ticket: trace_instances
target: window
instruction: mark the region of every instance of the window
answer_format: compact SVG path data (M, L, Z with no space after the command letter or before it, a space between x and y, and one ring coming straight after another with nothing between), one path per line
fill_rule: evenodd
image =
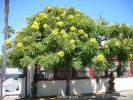
M84 77L82 78L86 77L90 77L90 68L88 67L83 67L83 68L76 72L76 77L80 78Z
M40 68L39 73L38 71L39 75L39 79L49 79L47 80L52 79L54 78L54 71L52 70L50 70L46 68L44 69L45 68Z

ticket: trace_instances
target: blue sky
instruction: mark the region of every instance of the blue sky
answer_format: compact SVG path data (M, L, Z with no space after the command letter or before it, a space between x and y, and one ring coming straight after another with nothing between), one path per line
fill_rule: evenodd
M133 13L132 15L133 8L132 3L133 5L133 0L8 0L10 1L9 14L9 25L13 27L15 31L16 30L21 30L22 26L26 25L26 21L25 16L28 15L28 16L32 15L32 14L40 11L44 9L43 8L49 5L54 6L62 6L68 8L72 6L73 6L80 10L80 11L85 13L92 18L95 19L102 13L102 17L104 18L111 23L117 22L126 23L130 24L133 28ZM4 41L3 40L4 36L3 38L2 30L4 29L4 1L6 0L1 0L0 3L0 50ZM0 53L1 55L1 50Z

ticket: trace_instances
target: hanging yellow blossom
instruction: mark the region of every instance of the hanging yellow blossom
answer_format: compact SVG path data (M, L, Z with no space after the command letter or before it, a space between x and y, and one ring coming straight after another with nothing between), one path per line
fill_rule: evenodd
M17 29L15 32L17 36L19 35L19 31Z
M120 42L116 41L118 42L115 42L115 46L118 47L120 46Z
M132 58L132 54L129 54L129 58Z
M58 34L58 30L56 29L55 28L52 32L53 35L57 35Z
M61 13L61 17L64 17L66 15L66 11L63 11L62 15Z
M66 32L63 28L61 31L61 34L65 34Z
M6 39L6 41L5 39L6 45L10 45L11 44L11 40L10 39Z
M52 10L52 7L50 6L47 7L48 10Z
M125 39L122 41L124 45L127 44L127 39Z
M83 29L79 29L78 32L78 33L83 34L84 32L84 30Z
M75 44L75 40L73 39L71 39L70 42L70 44Z
M43 28L46 29L48 28L48 25L47 24L43 24Z
M90 38L90 41L88 42L92 43L96 43L96 38Z
M70 20L74 18L74 16L73 15L69 15L68 17Z
M84 37L87 38L88 38L88 34L84 34Z
M130 24L128 24L124 25L128 28L130 28Z
M36 21L34 21L31 27L32 29L39 30L39 23Z
M67 33L64 33L63 36L64 38L68 37Z
M60 20L60 17L55 17L56 20Z
M60 27L64 26L63 25L63 23L64 22L61 21L57 22L57 26Z
M42 18L47 19L47 15L44 13L40 13L39 16L39 18L44 19Z
M96 57L97 61L102 62L104 59L104 55L102 54L100 54Z
M59 57L64 57L65 54L64 51L59 51L61 52L58 52Z
M63 17L67 14L61 14L61 17Z
M72 31L72 32L76 30L76 27L72 26L70 27L70 31Z
M64 12L62 13L66 15L66 11L62 11Z
M19 46L19 48L23 46L23 45L20 41L17 45L18 48Z
M74 50L76 46L73 44L71 46L72 51L73 50Z

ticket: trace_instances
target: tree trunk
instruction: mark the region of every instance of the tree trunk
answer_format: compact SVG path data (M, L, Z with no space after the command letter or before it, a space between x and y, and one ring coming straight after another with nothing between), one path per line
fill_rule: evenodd
M4 22L5 23L4 30L4 39L5 41L7 39L8 35L8 30L7 29L8 25L8 21L9 7L9 0L5 0L5 6L4 11L5 15ZM3 55L3 65L1 68L1 100L2 98L2 91L3 93L2 88L3 74L3 66L5 67L6 65L6 44L4 40L4 42Z
M71 67L70 62L67 62L67 66L65 67L67 67L67 71L66 82L66 96L70 96L70 86L71 74Z

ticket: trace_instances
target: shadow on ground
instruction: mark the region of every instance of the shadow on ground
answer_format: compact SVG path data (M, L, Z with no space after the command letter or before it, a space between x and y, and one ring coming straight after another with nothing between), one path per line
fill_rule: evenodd
M106 93L108 94L87 94L76 96L72 96L60 97L62 96L54 97L56 96L50 97L40 97L36 99L31 98L27 98L15 99L16 100L117 100L117 98L121 96L120 93L114 93L110 94Z

